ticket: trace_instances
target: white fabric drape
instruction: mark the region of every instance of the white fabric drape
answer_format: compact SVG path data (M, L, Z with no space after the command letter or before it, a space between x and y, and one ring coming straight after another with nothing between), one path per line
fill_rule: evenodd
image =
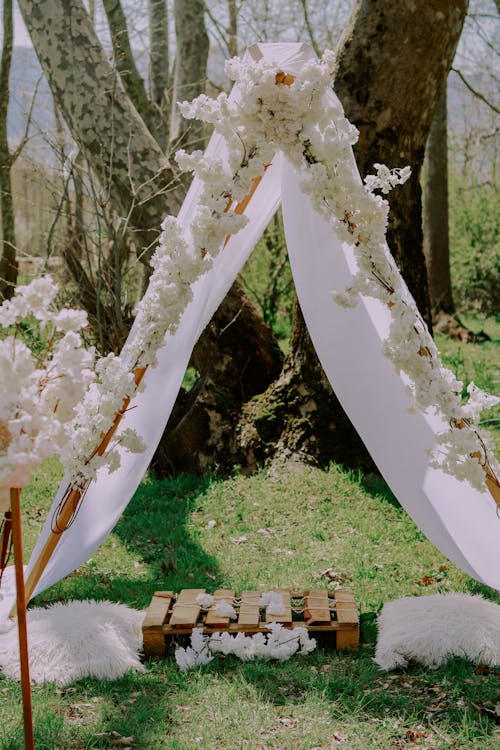
M175 335L167 336L159 355L157 368L146 371L144 391L136 395L118 430L134 427L148 446L145 454L123 454L121 468L112 475L102 471L88 491L74 524L65 532L35 591L36 595L65 576L89 558L113 528L141 480L165 428L196 341L218 307L282 200L287 243L298 296L316 350L335 392L395 495L427 536L446 556L474 578L500 590L500 522L496 516L496 506L486 489L482 493L428 466L427 450L433 446L439 421L420 414L409 415L404 382L381 352L381 341L387 330L389 311L373 299L363 299L354 310L341 308L332 299L331 290L340 290L350 281L355 264L349 247L340 242L334 230L317 213L307 197L301 192L297 175L278 153L268 169L245 212L249 219L248 225L228 242L210 271L194 284L192 301L185 311ZM313 54L308 45L280 44L276 45L254 45L248 57L263 56L295 75ZM178 216L185 226L190 220L198 202L201 186L195 179ZM14 596L12 579L7 571L2 590L0 620L8 613ZM49 535L52 508L30 560L35 560ZM213 136L206 152L223 154L225 146L221 136ZM64 481L54 503L55 508L66 485ZM239 96L236 86L231 96Z

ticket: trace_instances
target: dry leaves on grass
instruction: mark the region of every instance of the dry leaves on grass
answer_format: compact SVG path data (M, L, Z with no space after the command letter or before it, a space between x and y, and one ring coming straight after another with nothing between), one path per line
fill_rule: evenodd
M107 732L97 733L93 736L105 739L109 741L109 747L115 747L121 748L124 750L131 750L136 747L136 742L134 736L123 736L119 733L115 731Z
M243 543L247 541L247 537L244 535L240 535L242 536L234 537L230 537L228 540L234 544L239 544Z
M353 579L345 572L335 570L330 567L319 573L318 577L327 579L329 587L340 587Z

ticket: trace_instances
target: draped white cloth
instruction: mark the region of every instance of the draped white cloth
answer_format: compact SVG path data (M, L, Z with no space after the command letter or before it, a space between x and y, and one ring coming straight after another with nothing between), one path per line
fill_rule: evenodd
M287 245L300 304L316 350L332 387L393 492L423 532L448 558L474 578L500 590L500 523L496 515L496 505L486 489L482 493L428 465L427 450L433 447L440 419L408 412L409 401L404 382L381 352L381 341L387 332L389 310L374 299L362 299L355 309L343 309L332 300L331 290L340 290L349 283L356 266L350 248L339 240L333 228L317 214L308 197L301 192L298 176L281 155L277 154L245 210L250 222L222 250L211 270L194 284L192 302L187 306L175 335L168 335L158 357L158 367L146 371L145 389L134 398L133 407L125 415L119 430L132 426L143 438L148 450L141 454L122 454L120 469L112 474L102 471L87 493L75 522L63 535L34 593L38 594L86 561L114 527L143 477L168 420L195 343L229 289L282 200ZM264 44L251 47L246 56L267 58L288 72L299 76L302 65L314 55L308 44ZM178 216L185 226L191 219L199 199L201 185L195 178ZM50 534L52 514L66 486L64 480L31 557L34 562ZM14 596L12 579L7 571L0 601L0 620L7 615ZM207 147L208 154L224 154L224 139L215 134ZM231 96L239 96L236 86Z

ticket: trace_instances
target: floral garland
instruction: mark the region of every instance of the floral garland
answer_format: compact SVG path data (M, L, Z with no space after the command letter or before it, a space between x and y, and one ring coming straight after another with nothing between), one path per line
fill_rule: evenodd
M86 312L67 309L57 310L53 304L59 288L48 275L16 289L15 297L0 304L0 325L3 329L3 337L0 341L0 378L2 385L0 392L0 492L5 502L10 488L23 488L29 481L32 469L47 458L60 453L71 439L74 412L94 378L95 350L86 348L80 332L88 325ZM37 340L31 349L23 339L23 330L36 320L43 332L46 344L42 345Z
M443 430L431 459L433 465L483 490L485 479L500 489L493 467L488 435L478 427L481 410L500 401L470 384L468 402L462 403L462 383L442 364L436 347L386 247L385 236L389 206L375 190L385 193L408 178L409 168L390 170L382 165L375 165L377 172L361 182L354 167L351 147L359 137L356 128L346 119L339 103L329 95L335 68L334 53L326 52L322 58L305 64L299 79L277 70L274 64L263 61L249 65L236 58L227 63L226 72L239 86L239 98L221 93L215 100L204 95L180 106L184 116L209 122L224 138L228 149L223 157L210 157L197 150L189 155L181 150L176 156L180 169L194 173L202 182L201 196L191 222L185 228L171 215L164 220L159 244L152 260L153 272L147 292L136 309L135 332L119 357L111 355L100 364L99 381L91 386L78 409L77 419L73 423L73 439L61 456L74 486L83 486L106 461L110 469L117 468L118 458L108 458L95 448L134 393L146 368L156 364L157 352L168 334L174 333L184 310L192 298L192 284L211 268L227 237L239 231L249 220L236 211L237 205L251 190L276 152L281 150L300 173L302 189L342 239L352 247L359 268L350 286L341 293L331 293L337 303L353 307L361 295L374 297L385 303L391 311L390 333L382 349L397 371L407 375L414 409L442 414L450 428ZM120 439L133 450L140 449L135 435L126 432Z

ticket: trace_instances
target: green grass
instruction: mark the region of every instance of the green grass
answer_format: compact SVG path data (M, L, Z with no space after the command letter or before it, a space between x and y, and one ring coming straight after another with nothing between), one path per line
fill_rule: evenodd
M83 679L62 690L50 685L33 687L37 750L126 747L173 750L252 750L375 749L459 748L490 750L500 747L500 733L494 714L499 698L499 671L482 672L458 658L441 669L411 668L386 675L373 664L376 616L383 603L395 597L449 591L480 593L500 603L500 595L480 585L452 565L423 537L378 476L352 473L334 465L327 471L311 470L271 478L263 471L251 477L236 476L228 480L184 476L162 482L147 476L107 542L82 567L36 599L38 605L62 599L106 598L144 609L155 590L203 587L210 591L219 587L250 588L327 586L329 579L353 588L361 615L361 648L356 652L338 653L322 649L282 664L258 662L242 664L233 658L218 658L207 667L181 675L172 657L147 663L147 672L112 682ZM439 339L446 359L459 375L495 390L495 343L461 345ZM61 474L55 462L44 465L23 495L25 546L31 549ZM23 748L19 684L0 676L0 750ZM500 328L490 321L489 334L499 339ZM210 519L219 524L207 529Z

